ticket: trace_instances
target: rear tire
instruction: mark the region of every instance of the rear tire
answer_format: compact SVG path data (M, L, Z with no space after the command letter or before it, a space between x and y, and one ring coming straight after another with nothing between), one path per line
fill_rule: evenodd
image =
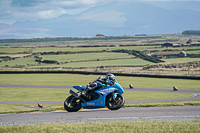
M109 95L106 101L106 105L108 109L113 110L118 110L119 109L124 105L125 101L124 97L120 94L117 94L117 98L116 96L115 101L113 100L112 95Z
M76 112L82 108L80 99L76 98L72 95L68 97L64 102L64 107L66 111L71 112Z

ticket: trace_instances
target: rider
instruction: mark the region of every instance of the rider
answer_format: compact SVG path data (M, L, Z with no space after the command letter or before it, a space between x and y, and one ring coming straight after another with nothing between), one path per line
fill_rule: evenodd
M112 86L115 84L115 76L112 74L107 74L105 78L102 76L101 76L94 81L89 83L88 85L87 83L86 90L90 91L97 88L98 84L98 83L105 84L107 87L107 85Z

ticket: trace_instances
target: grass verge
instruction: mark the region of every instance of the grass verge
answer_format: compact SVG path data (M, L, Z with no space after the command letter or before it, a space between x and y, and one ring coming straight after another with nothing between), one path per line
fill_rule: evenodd
M93 81L100 76L106 76L104 75L91 75L71 74L1 74L0 79L0 84L7 84L26 85L83 85L83 86L88 84L88 83ZM179 79L159 78L136 77L118 76L116 76L116 78L120 84L124 87L128 87L129 84L133 84L134 87L139 87L158 88L172 88L173 86L177 86L178 88L185 89L200 89L200 84L199 80Z
M200 121L189 121L177 122L167 121L163 122L158 121L150 122L140 121L136 121L138 122L119 122L99 123L86 123L70 124L66 123L52 124L43 124L35 125L15 126L0 126L0 132L3 133L14 133L12 132L19 133L25 133L29 132L34 133L41 133L45 132L52 133L56 133L60 132L65 133L78 133L76 132L83 133L93 133L91 132L100 133L112 133L116 132L121 133L150 133L187 133L196 133L200 132Z
M63 101L70 95L69 93L69 89L64 89L44 88L0 88L0 102L44 102L59 101ZM190 97L194 96L194 94L179 93L167 92L144 92L138 91L124 91L126 92L122 95L125 97L126 101L130 101L149 100L155 100L172 99L176 99Z
M144 103L127 103L123 106L126 107L161 107L176 106L200 106L200 101L176 101L172 102L158 102Z
M136 108L141 107L161 107L178 106L200 106L200 101L177 101L173 102L163 102L147 103L125 103L123 107L138 107ZM5 106L8 106L6 107L10 109L17 108L22 108L17 110L16 109L14 110L9 110L5 111L5 109L0 111L0 114L14 113L18 113L35 112L47 112L61 110L65 110L63 106L63 105L58 104L60 105L56 107L47 109L39 109L27 108L23 108L23 105L18 106L14 105L8 105L0 104L0 108L5 108ZM49 104L46 106L56 106L53 104ZM29 104L31 107L31 105L34 106L33 104Z
M0 112L0 114L4 114L15 113L24 113L37 112L48 112L60 110L65 110L64 107L58 107L60 108L56 108L44 109L22 109L18 111L10 111L4 112ZM13 104L12 106L14 106Z

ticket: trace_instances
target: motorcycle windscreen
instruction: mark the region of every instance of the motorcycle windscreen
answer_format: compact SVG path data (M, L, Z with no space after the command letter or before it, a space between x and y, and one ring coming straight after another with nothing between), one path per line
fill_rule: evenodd
M73 86L73 88L77 89L79 91L86 89L85 87L81 86Z

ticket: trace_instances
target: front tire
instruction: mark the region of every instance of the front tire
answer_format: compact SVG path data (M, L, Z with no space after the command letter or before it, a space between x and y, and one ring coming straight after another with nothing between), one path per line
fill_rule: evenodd
M76 98L72 95L68 97L64 102L64 107L66 111L71 112L76 112L82 108L80 99Z
M113 100L113 96L111 95L109 95L106 101L106 105L108 109L113 110L118 110L119 109L124 105L125 101L124 97L120 94L117 94L117 98L116 96L115 100Z

